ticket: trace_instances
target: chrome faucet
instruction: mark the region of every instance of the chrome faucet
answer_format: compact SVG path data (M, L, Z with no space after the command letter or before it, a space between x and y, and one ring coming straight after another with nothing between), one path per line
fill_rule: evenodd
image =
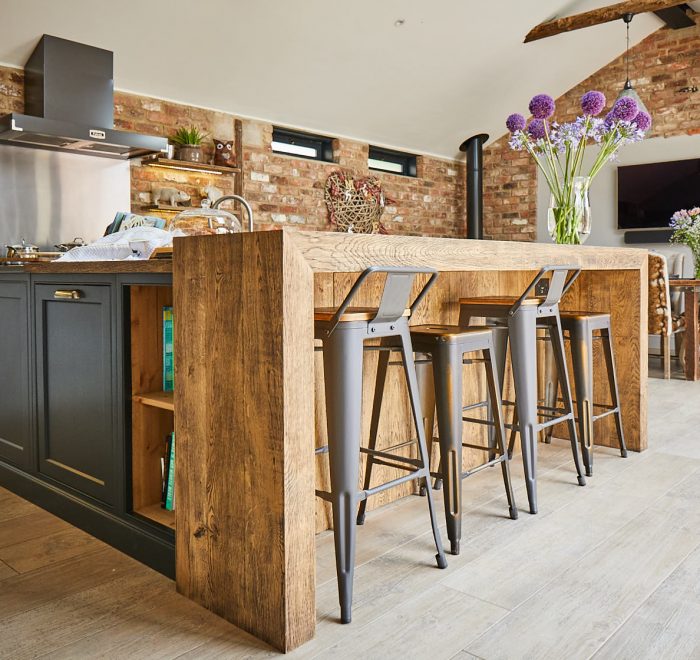
M253 231L253 212L251 207L249 203L242 197L233 193L232 195L227 195L220 197L212 204L211 209L217 209L222 202L230 200L239 201L245 208L247 213L248 219L248 231L251 232Z

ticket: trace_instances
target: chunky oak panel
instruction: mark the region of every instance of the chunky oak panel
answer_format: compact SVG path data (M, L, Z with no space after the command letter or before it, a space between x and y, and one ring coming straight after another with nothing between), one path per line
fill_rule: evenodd
M338 305L360 271L371 265L429 265L442 273L412 322L457 323L459 297L474 295L518 295L540 267L549 264L576 264L585 269L562 307L612 312L625 429L629 449L646 449L646 324L647 252L643 250L410 237L368 236L286 230L235 235L176 239L174 254L175 335L177 470L189 478L177 480L177 582L179 591L282 650L292 649L314 636L314 530L328 527L326 506L314 499L314 483L323 486L329 477L324 457L314 458L313 443L326 443L321 359L313 353L313 307ZM380 426L379 443L407 437L410 425L403 380L397 368L390 375L386 411ZM366 377L363 428L367 431L376 355L365 355ZM377 303L381 282L369 280L356 302L358 306ZM483 383L477 374L466 380L465 402L483 398ZM374 505L411 492L408 486L369 500ZM597 442L610 443L609 424L601 422ZM465 462L474 461L474 453L465 450Z

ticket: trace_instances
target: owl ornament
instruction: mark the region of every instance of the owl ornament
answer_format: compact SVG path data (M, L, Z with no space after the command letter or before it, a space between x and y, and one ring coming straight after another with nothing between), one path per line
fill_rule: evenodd
M215 152L213 165L229 167L234 167L235 163L233 151L233 141L227 141L216 139L214 139Z

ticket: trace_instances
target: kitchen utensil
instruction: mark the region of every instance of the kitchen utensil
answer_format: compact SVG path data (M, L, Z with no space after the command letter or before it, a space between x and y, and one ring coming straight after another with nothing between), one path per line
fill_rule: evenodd
M67 242L55 245L55 246L59 252L66 252L76 247L80 247L85 245L84 239L80 237L75 237L72 242Z
M6 245L8 259L15 259L28 260L37 258L40 252L38 246L32 244L26 243L22 237L20 244L10 245Z

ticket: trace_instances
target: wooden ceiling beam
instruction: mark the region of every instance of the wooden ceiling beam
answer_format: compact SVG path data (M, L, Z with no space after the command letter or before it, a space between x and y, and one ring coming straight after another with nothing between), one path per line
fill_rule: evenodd
M677 0L628 0L579 14L555 19L539 24L528 33L525 38L526 43L563 33L621 19L628 13L635 14L658 11L683 4Z

